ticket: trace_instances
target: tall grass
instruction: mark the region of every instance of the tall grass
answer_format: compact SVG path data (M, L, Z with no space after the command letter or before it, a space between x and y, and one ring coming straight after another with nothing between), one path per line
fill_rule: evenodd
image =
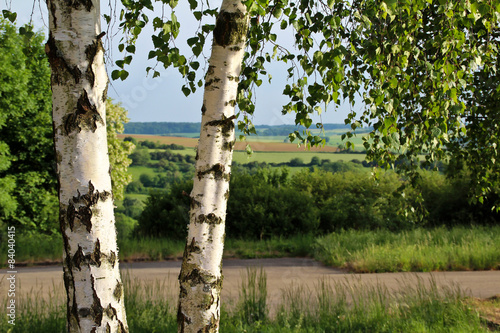
M238 258L302 257L309 256L321 261L327 265L347 269L354 272L392 272L500 269L500 226L487 227L473 226L471 227L455 227L448 229L443 227L431 229L418 229L396 233L384 230L372 231L347 230L319 237L311 235L298 235L286 238L279 237L258 241L235 239L226 239L224 257ZM159 238L147 238L119 240L120 260L162 260L181 257L184 249L184 241ZM16 239L16 261L28 263L62 261L62 241L59 235L33 235L29 236L20 234ZM7 251L0 251L0 266L7 264Z
M314 254L315 258L331 266L346 268L355 272L399 272L420 271L479 270L500 269L500 226L478 227L456 227L449 229L442 227L428 230L420 229L396 233L382 230L376 231L361 231L351 230L334 233L316 239Z
M16 234L16 248L15 258L17 263L23 262L29 264L37 262L41 262L43 263L57 261L61 261L63 252L63 241L61 236L57 234L52 235L40 234L32 234L28 235L20 234ZM7 242L0 242L1 247L0 252L0 267L7 265Z
M311 245L314 243L315 237L311 234L306 234L302 235L296 235L288 237L273 237L259 241L239 239L226 239L224 247L225 257L234 257L246 259L253 258L291 257L301 257L310 256L312 249Z
M347 280L337 283L331 283L327 280L319 280L313 291L300 286L284 290L281 301L274 316L268 315L266 277L263 270L249 269L243 282L239 300L232 309L224 308L221 312L221 332L399 332L488 332L488 328L482 324L480 316L464 302L466 296L457 288L439 290L433 280L427 281L420 279L400 282L400 293L390 293L386 287L379 285L365 285L356 280ZM163 281L144 283L143 281L125 276L124 281L126 309L130 332L176 332L176 300L165 298L165 289L170 284ZM56 333L65 331L65 307L62 300L52 295L48 301L34 293L26 298L20 299L15 326L8 325L5 313L6 305L0 309L0 332L19 332Z
M298 257L309 256L311 252L311 246L314 242L314 235L298 235L286 238L278 237L259 241L236 239L225 239L225 257L236 258L247 258ZM118 243L120 260L124 261L143 260L163 260L182 257L185 244L185 240L174 240L163 238L132 238L128 239L119 239ZM62 262L63 244L61 235L18 235L16 239L16 261L20 263L33 264L39 262ZM7 261L6 241L0 255L0 267L5 266Z
M238 312L243 323L250 324L266 321L268 315L267 300L267 278L265 272L262 268L258 271L254 268L247 268L247 274L246 279L243 275L240 293L240 298L238 306Z

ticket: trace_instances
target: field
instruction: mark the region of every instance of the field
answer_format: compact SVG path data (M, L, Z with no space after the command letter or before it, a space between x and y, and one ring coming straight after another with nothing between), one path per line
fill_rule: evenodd
M309 151L302 147L298 147L297 144L280 142L267 142L267 140L261 141L257 141L252 139L246 142L241 141L237 141L234 149L237 151L245 151L247 143L251 146L252 150L256 152L295 152L299 153ZM126 137L132 137L140 141L147 140L164 144L177 144L186 147L196 147L198 143L198 139L194 138L165 136L120 134L118 137L122 139ZM337 152L338 148L327 146L320 148L311 148L310 151L319 152Z
M317 157L321 160L325 159L334 162L342 161L346 162L354 160L352 159L364 160L364 154L327 153L306 151L298 152L267 152L263 151L259 152L255 152L251 155L249 155L244 152L237 151L233 153L233 161L240 163L258 162L275 163L285 163L294 158L301 158L305 164L310 163L313 157Z

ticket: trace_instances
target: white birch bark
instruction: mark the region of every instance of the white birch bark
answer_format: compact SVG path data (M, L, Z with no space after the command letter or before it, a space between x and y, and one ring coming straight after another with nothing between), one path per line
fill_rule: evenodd
M114 221L113 204L105 120L105 105L108 80L104 64L101 36L99 0L47 0L50 24L46 50L52 70L51 82L53 95L53 118L58 177L59 181L60 223L64 244L64 280L67 293L67 332L128 332L124 306L123 287L118 266L118 254Z
M220 294L222 287L222 256L225 232L226 205L229 193L229 181L231 169L232 151L235 139L234 132L234 109L249 20L246 7L240 0L223 0L216 23L211 57L205 80L205 88L202 112L202 124L197 153L196 171L191 198L190 221L186 246L180 276L180 290L178 316L178 332L218 332L220 316Z

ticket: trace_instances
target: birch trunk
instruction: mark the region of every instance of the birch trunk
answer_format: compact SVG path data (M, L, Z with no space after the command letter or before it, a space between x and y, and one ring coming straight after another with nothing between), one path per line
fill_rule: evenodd
M51 84L52 90L54 136L59 184L60 223L64 244L64 281L67 294L67 332L128 332L124 306L123 287L118 266L118 255L114 217L105 118L105 105L108 80L104 64L101 37L99 0L47 0L50 24L46 50L52 70Z
M202 124L197 154L196 171L191 198L190 221L186 246L180 276L180 290L178 314L178 332L218 332L220 316L220 294L222 287L222 257L225 229L226 206L229 193L229 181L231 169L232 152L235 139L234 130L234 109L249 20L246 7L240 0L223 0L216 23L211 57L205 80L205 89L202 110Z

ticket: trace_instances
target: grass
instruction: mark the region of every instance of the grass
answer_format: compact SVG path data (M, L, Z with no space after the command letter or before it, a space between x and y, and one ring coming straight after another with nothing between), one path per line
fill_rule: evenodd
M418 229L397 233L382 230L374 232L350 230L332 234L318 238L315 244L315 258L328 265L345 268L355 272L395 272L428 271L471 270L481 270L500 269L500 226L493 226L489 227L456 227L449 229L442 227L429 230L425 229Z
M390 293L386 287L381 285L365 285L353 279L332 283L325 279L317 281L315 290L309 290L301 286L296 286L282 291L282 299L271 316L267 302L267 291L266 276L263 270L249 269L243 277L239 298L234 306L227 306L223 299L221 315L221 332L385 332L489 332L491 321L483 319L480 313L461 290L457 288L439 290L433 280L425 281L421 279L416 282L402 281L399 287L400 293ZM168 284L163 281L146 282L125 276L124 280L125 304L130 332L176 332L176 300L163 297ZM0 311L0 332L23 332L56 333L65 331L65 307L62 299L50 296L47 301L33 293L17 300L16 325L12 326L7 323L6 302Z
M233 239L225 239L224 258L242 258L246 259L253 258L298 257L308 256L311 252L311 245L314 241L314 235L298 235L288 238L277 237L260 241ZM120 261L148 260L152 261L182 258L185 245L184 240L173 240L162 238L132 238L130 239L118 240L119 254ZM16 235L16 262L31 265L39 263L62 262L63 243L60 235ZM1 251L0 259L3 266L7 261L7 251Z
M425 229L418 229L397 233L383 230L375 231L363 231L349 230L318 237L310 235L299 235L287 238L275 237L258 241L237 239L226 239L224 253L224 258L247 258L298 257L312 257L330 266L342 268L358 273L377 272L444 271L457 270L481 270L500 269L500 226L477 227L464 227ZM118 241L120 261L144 260L163 260L182 257L184 249L184 241L158 238L145 238L141 239L127 239ZM48 236L44 235L16 235L16 261L28 264L40 262L61 262L62 252L62 241L59 235ZM3 266L7 261L7 251L1 251L0 259Z
M128 169L128 173L132 175L133 181L135 181L139 180L141 174L146 174L153 177L158 174L157 173L154 168L151 168L147 166L130 166Z

